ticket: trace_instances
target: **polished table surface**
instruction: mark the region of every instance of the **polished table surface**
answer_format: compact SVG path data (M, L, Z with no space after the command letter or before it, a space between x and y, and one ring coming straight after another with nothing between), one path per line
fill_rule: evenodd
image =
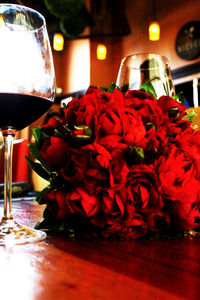
M0 299L5 300L11 299L30 300L35 299L39 300L62 299L74 300L79 299L124 299L149 299L159 299L186 299L191 300L200 298L200 239L158 240L137 240L133 241L99 240L70 240L62 234L48 233L46 240L33 244L20 245L9 247L0 246ZM33 228L42 217L43 207L31 201L13 202L13 214L16 220Z

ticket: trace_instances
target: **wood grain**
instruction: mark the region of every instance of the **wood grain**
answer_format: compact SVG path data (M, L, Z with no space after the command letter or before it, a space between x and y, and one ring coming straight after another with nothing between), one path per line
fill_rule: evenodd
M48 233L47 239L39 243L7 247L0 247L0 287L1 299L39 300L90 299L140 299L144 300L148 299L186 299L195 300L199 299L200 289L200 240L196 239L162 240L153 241L149 240L126 241L106 240L70 240L63 234ZM17 220L22 223L33 227L42 217L42 212L44 208L33 202L24 201L13 203L13 213Z

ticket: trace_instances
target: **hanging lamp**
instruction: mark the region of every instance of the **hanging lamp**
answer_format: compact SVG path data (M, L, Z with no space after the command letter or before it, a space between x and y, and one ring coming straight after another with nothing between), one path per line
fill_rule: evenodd
M64 48L64 38L62 34L60 33L55 33L53 39L53 49L56 51L62 51Z
M156 0L153 0L153 22L150 23L149 28L149 40L154 41L158 41L160 38L160 28L159 24L156 20Z
M107 55L107 48L105 44L101 43L102 44L98 44L97 47L97 59L101 60L105 60Z
M106 8L106 1L103 1L101 7L101 11L99 15L99 24L100 32L102 36L100 43L97 44L96 53L98 61L99 60L105 60L107 56L107 48L104 42L102 42L103 38L104 28L105 24Z

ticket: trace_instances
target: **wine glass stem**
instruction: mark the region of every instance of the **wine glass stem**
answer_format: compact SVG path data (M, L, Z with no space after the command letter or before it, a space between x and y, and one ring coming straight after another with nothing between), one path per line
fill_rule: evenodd
M3 220L13 219L12 214L12 166L13 150L13 146L15 135L15 130L10 129L12 130L6 130L2 131L3 136L4 140L4 215Z

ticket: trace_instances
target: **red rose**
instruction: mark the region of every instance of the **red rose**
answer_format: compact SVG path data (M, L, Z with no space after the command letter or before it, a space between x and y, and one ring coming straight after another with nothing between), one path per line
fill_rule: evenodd
M107 105L108 108L110 105L123 106L124 102L124 96L116 87L113 92L113 93L108 92L104 93L102 93L101 98L101 104L104 104L105 105L104 109Z
M86 93L71 101L64 110L63 120L51 119L44 127L44 133L62 136L63 138L52 136L44 140L39 140L41 158L55 171L57 176L52 171L51 185L54 189L44 191L44 200L53 217L70 223L73 219L77 220L76 216L85 229L94 229L94 234L106 237L115 237L125 239L134 239L142 236L149 231L159 232L169 227L185 230L192 229L200 225L200 131L193 131L190 122L182 120L186 107L169 96L162 96L157 100L152 96L142 91L129 91L124 95L116 88L113 93L101 93L100 89L89 88ZM63 187L57 191L58 186Z
M146 144L146 140L145 136L146 134L146 130L141 117L138 113L138 112L133 109L129 108L125 108L124 113L124 119L127 121L123 123L124 138L124 142L129 145L133 145L136 147L138 147L145 148Z
M170 213L172 223L177 227L181 229L188 230L199 226L200 222L200 182L197 178L197 170L193 162L187 154L179 148L174 147L170 151L167 157L159 157L157 164L157 171L161 186L163 195L165 199L166 203L166 207Z
M168 122L166 125L166 130L167 134L172 142L177 136L178 136L186 131L188 131L189 130L191 134L193 131L193 129L191 127L191 123L189 121L185 120L179 120L175 122Z
M113 149L110 153L102 146L96 143L83 146L81 150L75 157L71 156L71 161L73 161L73 165L77 179L83 180L85 188L92 194L104 190L108 189L110 187L114 188L122 186L126 181L127 175L129 171L125 158L124 153L121 149ZM68 169L61 169L61 173L65 179L69 179L66 173Z
M61 121L56 118L57 117L54 117L50 118L48 122L41 127L45 127L43 128L47 127L51 127L55 129L60 129L62 128Z
M170 211L172 223L174 226L182 230L190 230L200 226L200 204L198 200L198 202L190 203L185 203L178 200L170 203ZM199 198L200 194L199 194L195 197Z
M68 210L65 201L66 196L66 192L63 190L46 190L44 194L44 200L47 205L48 208L52 214L56 219L61 219L66 217L68 213Z
M40 155L43 160L51 167L55 167L55 168L63 166L69 159L69 155L70 149L69 145L67 142L60 138L51 136L49 139L45 139L42 146L40 150Z
M146 138L147 144L145 150L147 151L151 151L158 152L159 149L160 151L160 148L166 145L167 145L169 139L167 135L166 137L166 128L164 127L160 127L159 130L154 129L156 128L151 128L151 129L147 131Z
M144 148L146 144L145 139L146 131L143 123L140 117L134 109L124 108L124 106L120 107L112 106L107 109L98 117L97 121L96 132L95 136L98 143L104 145L107 149L111 149L116 147L119 148L124 149L131 145Z
M127 99L132 98L137 98L143 100L148 99L153 101L157 101L153 96L149 94L144 91L140 90L130 90L125 94L125 98Z
M132 206L133 206L138 213L150 213L161 210L163 208L164 204L161 193L159 182L156 174L155 169L152 165L147 165L139 164L141 165L132 166L128 175L126 186L126 194L127 192L126 201Z
M181 104L179 101L173 99L172 97L168 96L161 96L158 100L158 104L161 108L164 113L168 115L171 120L176 120L180 119L184 116L186 108L187 108L186 105Z
M147 226L144 221L142 216L141 215L136 213L137 212L132 212L130 216L129 214L126 218L123 219L118 222L114 222L111 220L107 220L109 221L106 225L100 232L100 234L104 237L112 237L124 239L135 239L139 238L147 233Z
M80 154L79 150L75 149L72 148L71 150L68 158L69 158L63 166L60 166L59 173L60 171L60 175L64 178L63 179L76 185L76 184L80 183L83 178L83 175L76 171L75 165L78 160L79 162Z
M110 186L113 187L117 187L123 186L127 179L127 176L129 172L129 167L128 169L127 164L125 158L124 153L121 149L113 149L111 152L112 161L109 162L109 166L110 180Z
M82 180L87 191L91 194L93 194L109 187L110 183L109 168L109 164L112 159L111 155L104 147L100 145L95 142L95 143L84 146L81 148L76 156L72 157L73 161L73 165L75 173L80 180ZM65 178L65 169L62 170L62 174Z
M190 128L178 136L177 135L176 142L177 146L181 148L191 159L195 165L196 168L198 172L197 171L197 176L200 181L200 131L194 131L190 126Z
M101 204L102 202L100 213L91 219L91 223L99 228L100 235L104 237L116 237L124 239L134 239L143 236L147 231L147 227L144 221L143 222L143 217L139 214L130 206L128 210L126 206L125 195L124 190L114 190L110 189L102 194Z
M96 141L104 147L109 150L116 149L114 148L123 149L127 149L127 144L123 143L122 141L122 137L118 135L108 135L103 137L97 138L97 140Z
M100 94L100 90L98 89L94 89L89 93L80 96L79 99L74 99L70 102L68 103L67 107L64 111L65 115L63 120L63 124L68 124L69 126L70 127L74 125L85 125L92 129L93 131L94 124L94 120L96 113L96 107L99 99L101 95Z
M139 238L143 236L147 233L147 226L143 220L143 218L138 214L134 213L131 217L126 220L122 222L117 223L109 224L103 229L99 233L104 237L117 237L123 239L135 239Z
M135 110L138 116L138 112L142 117L143 121L145 121L145 119L152 119L152 116L156 120L160 120L163 118L163 114L159 106L158 105L156 98L155 98L151 95L143 91L131 90L129 90L124 96L124 106Z
M103 111L96 121L98 122L97 129L97 137L99 133L100 132L102 136L113 135L117 135L122 136L123 128L122 129L122 124L123 120L121 118L121 110L120 106L119 108L115 106L110 106L112 107L107 107L107 109Z
M123 109L124 99L122 93L120 93L116 88L114 92L115 93L110 93L102 94L102 97L101 104L98 105L97 112L96 124L95 137L96 135L98 139L98 136L103 137L109 135L113 135L122 136L123 127L122 122L123 124L123 121L121 117L121 113Z
M179 200L185 202L192 202L196 199L193 196L193 191L195 195L199 188L199 182L196 178L196 169L192 161L186 153L179 148L175 146L168 148L168 154L166 157L162 156L155 162L157 166L157 172L161 185L162 190L164 193L166 199L174 201ZM191 185L191 188L188 187Z
M97 142L103 145L108 149L117 148L126 149L129 145L133 145L139 147L145 147L145 137L146 131L141 118L135 110L125 106L123 95L116 89L113 95L108 101L108 103L105 103L99 106L97 110L96 126L96 130L95 134Z
M142 91L133 91L135 90L127 92L124 97L125 99L125 107L128 107L134 109L137 113L137 114L141 115L143 122L148 130L151 124L158 126L162 121L163 123L163 113L161 109L158 105L157 100L152 96Z
M80 216L87 217L87 218L93 216L98 213L99 207L99 200L97 196L88 194L84 189L80 188L75 188L69 192L66 197L66 204L70 213Z
M97 215L91 219L91 223L99 227L106 227L108 223L109 224L118 223L124 215L125 209L125 205L123 197L123 191L111 189L107 189L109 190L103 192L101 195L101 204L100 208L99 215Z
M153 212L144 216L145 223L147 224L149 230L157 232L159 232L169 227L170 225L170 217L167 211L157 211Z
M85 94L88 95L86 94L91 94L95 93L97 98L100 98L101 96L101 92L100 88L93 87L89 87L86 92ZM84 97L84 95L80 95L80 97Z
M126 106L135 110L137 117L140 117L145 127L146 133L145 140L146 146L145 150L150 151L157 151L159 147L160 147L167 143L165 124L168 120L168 115L163 114L163 110L159 107L158 102L154 97L142 91L129 91L125 96L125 104Z
M118 236L123 239L135 239L139 238L143 236L147 233L147 226L145 222L144 221L143 217L135 212L134 212L130 214L132 215L128 215L127 219L123 220L125 221L121 223L121 227L119 232L117 236ZM114 227L113 225L112 228L109 228L109 231L113 231Z

